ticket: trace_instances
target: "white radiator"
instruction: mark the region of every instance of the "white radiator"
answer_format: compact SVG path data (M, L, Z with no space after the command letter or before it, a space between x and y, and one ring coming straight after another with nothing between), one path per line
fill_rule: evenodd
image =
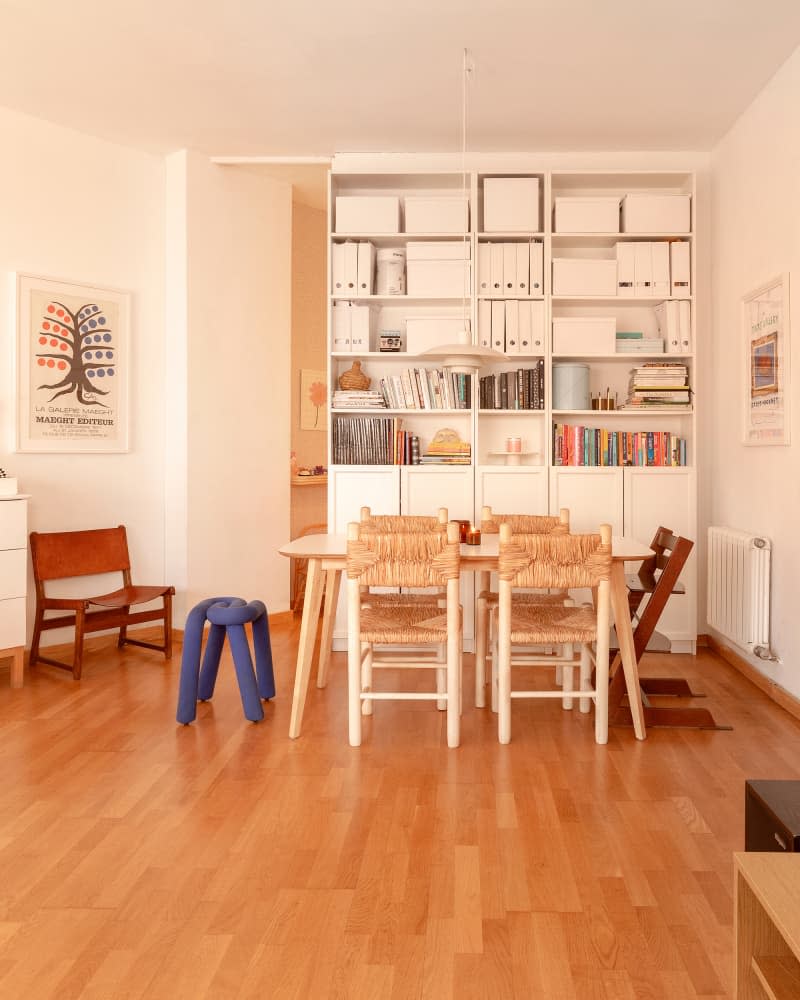
M712 526L708 530L708 624L747 651L769 659L769 647L770 597L770 567L771 547L768 539L737 530Z

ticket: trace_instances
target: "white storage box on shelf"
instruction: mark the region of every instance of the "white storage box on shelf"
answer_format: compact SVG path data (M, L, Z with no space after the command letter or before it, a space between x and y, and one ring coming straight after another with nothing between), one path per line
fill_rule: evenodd
M468 231L469 225L468 199L462 197L446 196L406 196L404 203L404 227L406 233L431 233L460 234Z
M414 297L469 297L471 293L470 262L470 244L466 240L441 242L408 242L407 247L406 278L407 295Z
M539 178L534 177L514 177L490 178L483 179L483 231L488 232L539 232L540 226Z
M554 258L552 262L552 293L556 296L615 296L617 292L617 264L615 259L589 258Z
M559 233L618 233L620 224L620 197L556 197L554 212L554 232Z
M445 344L454 343L469 324L461 317L408 317L406 323L406 352L410 354L418 354L425 350Z
M400 232L400 201L398 196L337 196L335 200L335 234L396 234Z
M623 197L621 217L622 221L622 233L689 233L691 229L691 204L689 195L628 194Z
M612 317L554 317L552 322L553 330L553 354L560 356L575 356L614 355L616 348L616 318Z

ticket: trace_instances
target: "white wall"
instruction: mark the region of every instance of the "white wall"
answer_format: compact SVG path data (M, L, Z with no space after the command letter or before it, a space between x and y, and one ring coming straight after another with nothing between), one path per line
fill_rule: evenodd
M291 187L252 168L215 165L198 153L178 153L168 158L168 270L169 280L168 313L176 328L170 330L169 386L176 379L176 418L167 422L170 492L168 514L169 571L187 584L177 603L176 621L200 599L229 595L263 600L271 613L288 609L288 563L276 550L289 536L290 289Z
M127 525L135 574L141 582L162 582L165 572L164 539L164 159L109 143L0 108L0 133L3 137L3 155L0 159L0 355L6 360L0 371L0 465L18 478L23 491L31 494L30 528L38 531ZM14 330L10 273L14 271L131 291L130 452L121 455L14 454ZM49 633L50 641L57 641L58 633Z
M800 136L800 48L789 59L712 152L712 255L713 323L711 341L712 391L708 402L705 451L710 523L765 534L773 541L772 585L773 605L771 645L783 663L773 664L750 658L759 670L795 695L800 697L800 615L797 602L800 559L800 403L796 388L800 382ZM791 272L791 354L794 367L790 446L746 447L741 444L744 383L742 352L741 296L783 272Z

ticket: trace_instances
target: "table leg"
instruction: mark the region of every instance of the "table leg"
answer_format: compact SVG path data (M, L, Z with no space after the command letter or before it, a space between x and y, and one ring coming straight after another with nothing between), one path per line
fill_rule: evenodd
M293 740L299 736L310 674L322 595L323 577L321 559L311 557L308 561L307 575L293 694L289 735Z
M12 661L10 677L10 687L17 689L23 687L23 682L24 660L23 662L24 647L20 646L15 649L12 654Z
M327 681L327 674L332 646L333 632L338 602L341 578L341 571L336 569L327 569L325 573L325 591L323 621L317 677L317 688L325 688Z
M635 653L624 572L624 562L612 562L611 575L611 601L624 676L636 738L642 740L646 738L638 673L638 667Z
M476 607L476 635L475 658L475 706L482 709L485 705L486 663L488 652L488 625L489 615L486 601L477 600ZM488 591L490 587L490 572L480 571L475 574L478 599L484 591Z

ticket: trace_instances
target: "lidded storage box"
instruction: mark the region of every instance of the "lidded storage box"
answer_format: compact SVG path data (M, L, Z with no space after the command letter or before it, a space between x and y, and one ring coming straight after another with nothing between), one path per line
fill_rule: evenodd
M400 232L400 202L397 196L337 196L335 200L335 233L340 234L395 234Z
M552 321L553 337L553 351L554 355L569 356L613 355L616 349L616 317L554 317Z
M405 232L425 234L448 233L457 234L467 232L469 228L468 198L453 196L406 196L404 201L405 215Z
M483 231L488 232L538 232L540 227L539 182L538 177L488 177L483 179Z
M657 195L636 193L625 195L622 201L622 233L689 233L691 229L691 208L689 195Z
M467 240L457 241L419 242L410 241L407 245L407 261L406 272L407 295L419 297L469 297L471 287L470 270L470 245Z

